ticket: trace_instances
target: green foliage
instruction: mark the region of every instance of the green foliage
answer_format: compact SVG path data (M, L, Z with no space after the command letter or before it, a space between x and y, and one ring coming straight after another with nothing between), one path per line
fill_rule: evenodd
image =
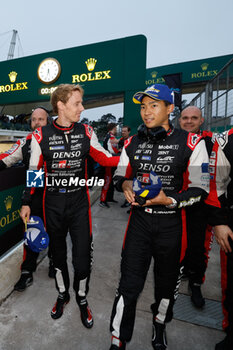
M81 123L85 123L91 125L96 133L99 140L101 142L103 141L105 136L108 131L107 129L107 125L110 123L115 123L121 126L123 125L123 118L119 118L117 122L117 120L115 116L114 116L110 113L104 115L96 121L89 121L88 118L83 118L81 121Z

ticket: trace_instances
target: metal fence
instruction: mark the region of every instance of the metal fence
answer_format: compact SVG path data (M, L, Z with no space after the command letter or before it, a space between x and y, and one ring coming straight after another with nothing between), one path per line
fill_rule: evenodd
M233 59L231 59L220 71L212 80L208 82L204 90L197 95L190 103L190 105L194 105L200 108L205 119L203 127L206 130L210 130L214 131L219 132L229 129L233 127Z

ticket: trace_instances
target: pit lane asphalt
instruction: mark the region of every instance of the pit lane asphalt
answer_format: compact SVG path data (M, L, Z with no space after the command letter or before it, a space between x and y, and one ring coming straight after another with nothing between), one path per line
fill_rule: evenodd
M127 208L122 209L120 206L124 201L122 194L116 193L114 198L118 200L118 204L112 204L110 209L98 207L98 199L92 206L92 219L94 243L94 263L91 278L88 299L94 318L94 327L90 330L85 329L81 323L79 311L72 288L70 288L71 300L65 309L62 317L58 320L53 320L50 316L50 311L57 297L53 279L48 278L48 257L44 258L35 272L33 284L22 293L14 291L0 306L0 350L39 350L43 349L54 350L108 350L110 346L109 322L112 305L119 276L119 269L121 248L128 219ZM168 350L214 350L215 344L224 338L224 332L215 329L173 319L167 326ZM153 301L153 284L152 269L150 269L143 292L138 302L135 326L132 340L127 346L127 350L151 350L152 316L150 310L150 306ZM219 248L215 243L212 250L205 283L202 289L205 298L221 301L219 254ZM69 252L68 256L71 285L73 276L70 251L71 243L68 237ZM188 294L187 282L182 282L180 293Z

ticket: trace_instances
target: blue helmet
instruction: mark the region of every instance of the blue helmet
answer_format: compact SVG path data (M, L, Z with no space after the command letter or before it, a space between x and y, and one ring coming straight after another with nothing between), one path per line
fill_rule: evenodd
M135 192L136 196L138 196L146 200L149 199L151 199L157 196L159 193L162 187L162 183L159 177L156 173L152 171L149 175L150 184L148 185L142 186L141 182L134 178L133 183L133 191Z
M49 243L49 237L45 229L43 222L41 218L37 216L30 216L30 220L27 223L27 229L24 235L24 242L31 250L35 252L39 252L47 248Z

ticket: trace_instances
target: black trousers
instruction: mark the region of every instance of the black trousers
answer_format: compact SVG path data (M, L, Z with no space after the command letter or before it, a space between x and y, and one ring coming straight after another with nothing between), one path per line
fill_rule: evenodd
M142 292L152 257L154 258L155 266L154 270L155 286L155 290L154 294L155 298L154 311L154 316L159 322L164 323L170 321L173 315L173 307L177 292L177 284L180 268L180 260L182 229L182 222L180 212L176 214L166 214L162 215L156 214L148 214L142 208L136 209L132 210L122 250L121 271L121 276L117 292L112 311L110 329L113 335L123 341L129 341L132 336L134 325L137 300L140 293Z
M187 239L187 248L183 262L182 262L184 266L186 271L190 273L190 277L189 278L192 283L202 284L204 280L209 257L208 254L211 248L212 240L212 231L210 226L208 226L208 206L204 203L198 203L186 209L186 217Z
M93 249L92 244L91 219L90 207L86 191L81 189L79 191L68 193L46 193L45 202L45 210L46 226L50 239L50 247L56 274L55 283L56 281L56 287L59 292L66 292L69 290L70 282L67 261L67 248L66 239L68 231L69 231L72 243L72 262L74 270L74 277L73 288L79 296L85 297L89 288L89 281L92 262Z

